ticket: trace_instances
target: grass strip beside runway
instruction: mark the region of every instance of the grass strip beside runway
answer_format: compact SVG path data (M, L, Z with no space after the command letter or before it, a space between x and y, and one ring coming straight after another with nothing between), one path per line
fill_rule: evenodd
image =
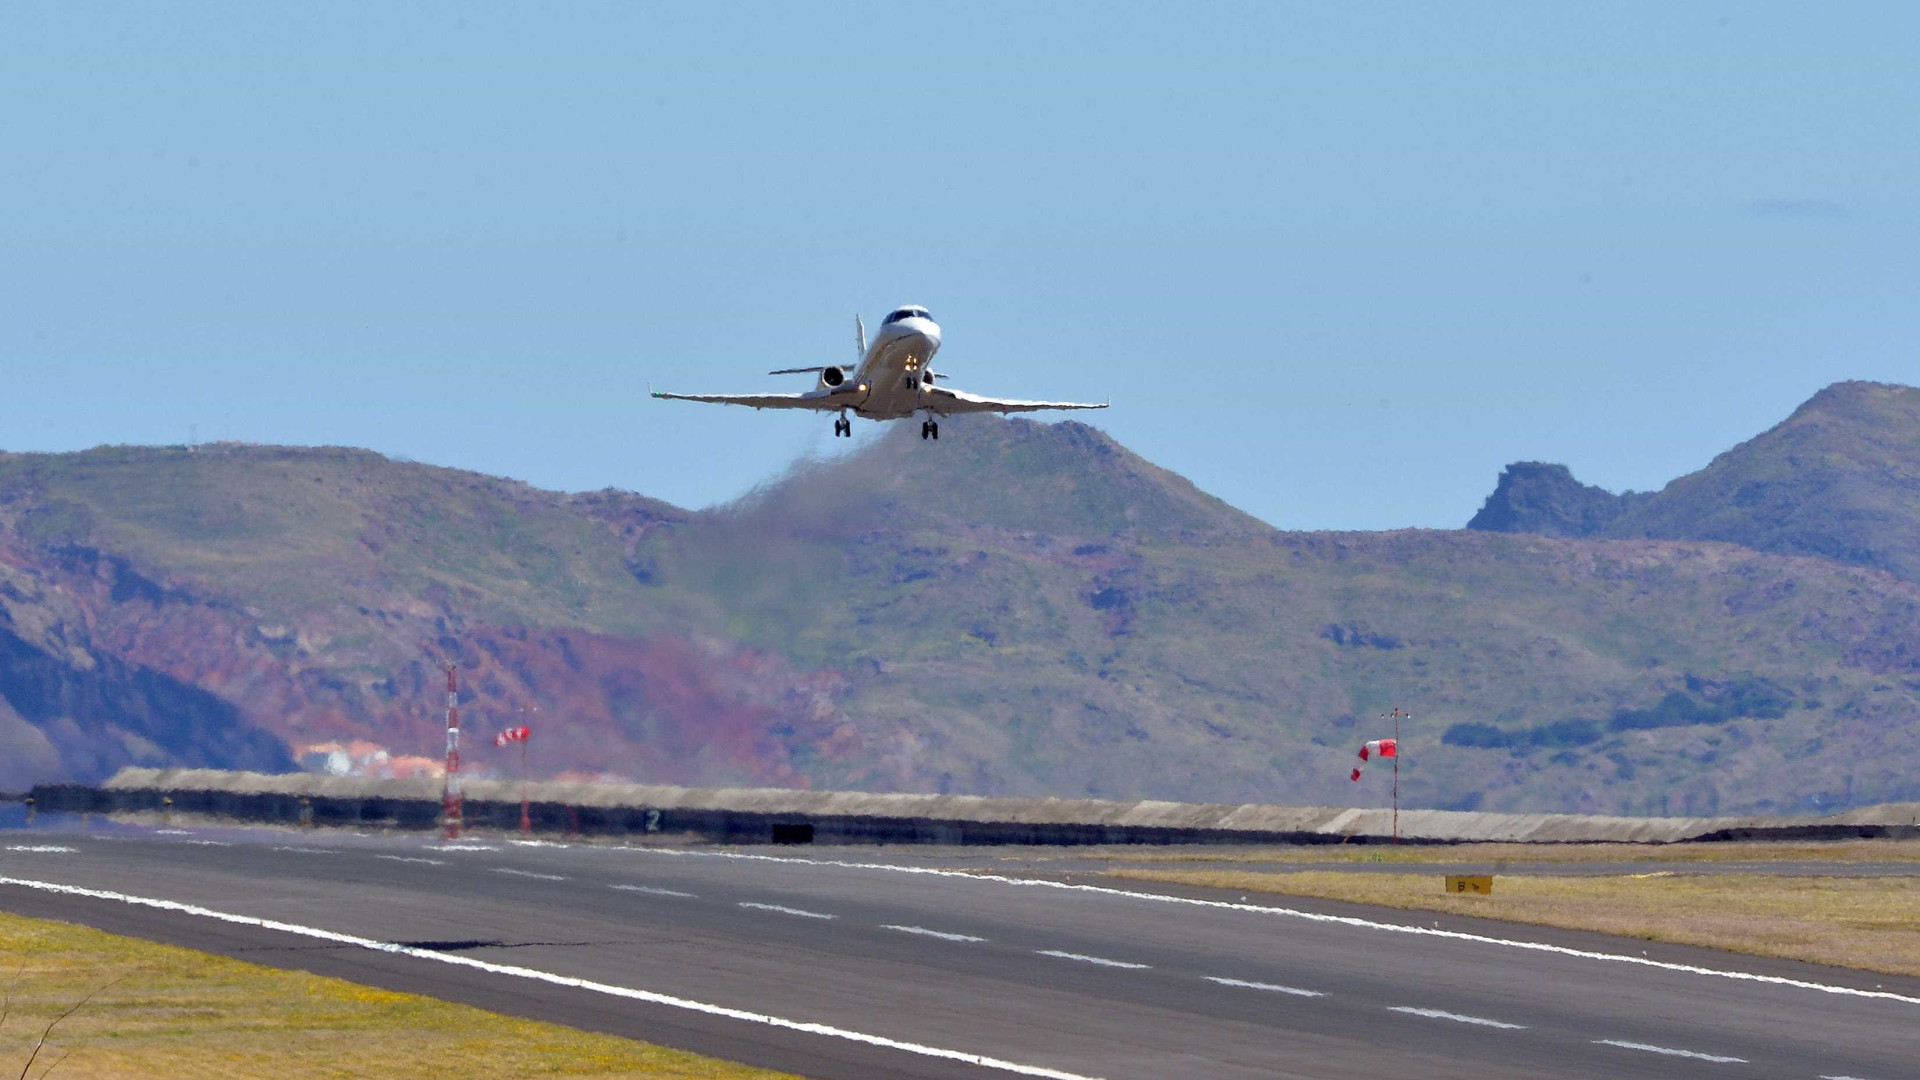
M1236 863L1315 863L1470 864L1687 862L1716 863L1834 862L1843 863L1920 862L1920 840L1859 839L1832 841L1730 841L1659 844L1605 843L1474 843L1400 846L1340 844L1242 847L1179 847L1164 852L1113 847L1080 849L1066 854L1056 851L1005 856L1035 862L1102 854L1131 863L1231 862Z
M535 1076L680 1080L778 1080L778 1074L622 1038L518 1019L416 995L394 993L300 972L286 971L58 922L0 913L0 986L6 987L6 1016L0 1024L0 1073L15 1076L50 1020L94 994L51 1031L31 1075L61 1060L55 1075L123 1080L158 1076L345 1080L436 1074L449 1062L460 1077L481 1080Z
M1561 876L1497 875L1492 896L1446 894L1441 874L1308 871L1285 873L1209 870L1118 869L1107 877L1327 899L1591 931L1920 977L1920 879L1909 877L1798 877L1768 874Z

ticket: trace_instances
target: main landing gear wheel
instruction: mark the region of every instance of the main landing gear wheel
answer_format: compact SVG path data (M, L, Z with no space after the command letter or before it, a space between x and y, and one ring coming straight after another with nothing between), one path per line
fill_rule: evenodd
M921 436L924 440L930 438L936 440L939 438L939 430L937 422L930 420L923 421Z
M836 437L851 437L851 423L849 419L843 416L835 420L834 427L834 433Z

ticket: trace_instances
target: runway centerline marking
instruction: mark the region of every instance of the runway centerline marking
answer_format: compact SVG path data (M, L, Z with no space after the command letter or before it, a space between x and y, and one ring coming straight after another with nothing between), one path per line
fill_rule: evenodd
M635 847L618 850L646 855L747 860L958 878L971 881L1112 896L1157 903L1243 912L1395 933L1498 946L1551 955L1640 966L1662 970L1858 997L1920 1005L1920 997L1754 973L1654 960L1646 957L1579 949L1566 946L1314 912L1282 907L1146 892L1091 885L926 867L797 858L732 852L713 852Z
M405 856L386 854L377 854L375 858L399 862L440 866L447 864L444 860L422 857Z
M275 846L273 850L282 852L315 855L333 855L338 853L334 850L310 847L292 846Z
M823 920L836 919L836 915L809 911L780 905L754 902L739 902L738 906L749 909L762 910L808 918Z
M647 886L623 884L614 884L608 887L616 890L682 898L698 898L696 894L676 890Z
M1747 1059L1729 1056L1717 1055L1628 1041L1608 1039L1593 1040L1597 1045L1606 1045L1669 1056L1680 1057L1718 1063L1747 1063Z
M1056 950L1035 950L1040 955L1070 960L1108 967L1126 969L1149 969L1152 965L1122 961Z
M505 867L493 867L494 872L516 876L549 881L563 881L568 880L567 876L550 874Z
M180 842L186 844L198 846L208 846L231 847L235 845L231 842L207 839L191 839Z
M1267 983L1214 976L1203 976L1206 980L1225 986L1257 990L1306 997L1326 996L1322 992L1306 989Z
M1448 1012L1442 1010L1403 1006L1389 1007L1389 1011L1436 1019L1442 1019L1456 1022L1502 1029L1523 1030L1526 1026L1505 1022Z
M78 849L66 846L41 844L43 845L10 845L5 849L12 852L35 853L76 853Z
M610 996L868 1045L1048 1080L1095 1080L1099 1078L972 1053L920 1044L818 1023L801 1021L634 988L615 985L449 953L442 953L296 924L229 913L187 903L26 879L0 877L0 885L13 885L59 894L106 900L272 930L395 955L399 955Z
M883 924L882 928L904 933L931 937L952 942L973 943L986 942L986 938L970 935L939 931L917 926Z

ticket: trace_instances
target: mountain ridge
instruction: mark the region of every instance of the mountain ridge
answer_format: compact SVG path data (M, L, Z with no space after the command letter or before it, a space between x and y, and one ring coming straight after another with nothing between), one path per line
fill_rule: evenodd
M1284 533L1241 513L1085 425L968 418L933 443L893 431L847 455L802 466L731 506L691 512L627 492L567 494L353 450L110 448L73 455L0 455L0 625L74 671L88 663L68 646L204 690L290 749L352 738L431 758L441 738L437 662L458 659L472 728L531 722L535 771L680 783L1327 804L1375 800L1381 793L1346 781L1347 761L1385 707L1417 706L1402 778L1408 805L1632 813L1784 810L1915 797L1915 781L1893 764L1920 739L1911 693L1920 683L1920 585L1876 569L1698 539L1552 538L1521 532ZM82 725L67 774L86 776L125 735ZM469 758L481 772L505 768L481 749ZM1725 697L1735 686L1766 687L1768 696Z

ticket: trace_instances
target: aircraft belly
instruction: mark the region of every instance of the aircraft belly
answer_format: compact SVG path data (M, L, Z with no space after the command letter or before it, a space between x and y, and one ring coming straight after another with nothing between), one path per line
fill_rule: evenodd
M909 373L905 367L909 359L919 360L921 369L935 347L931 348L925 338L916 335L876 343L875 354L866 368L871 391L855 410L860 416L876 420L898 419L911 416L920 406L919 372Z

